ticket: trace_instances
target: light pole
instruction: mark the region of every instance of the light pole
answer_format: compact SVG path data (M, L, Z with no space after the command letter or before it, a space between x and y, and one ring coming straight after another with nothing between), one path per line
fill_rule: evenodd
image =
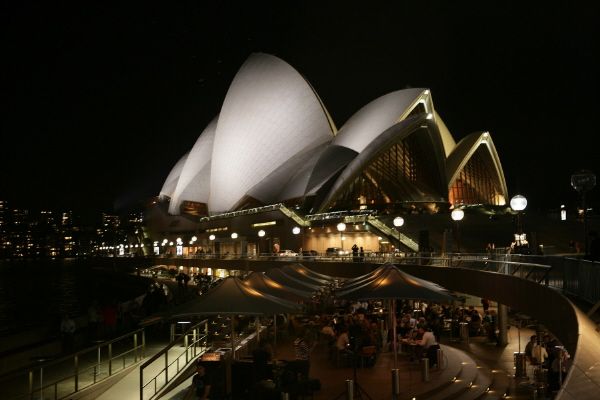
M592 189L596 186L596 175L590 171L583 170L576 173L571 176L571 184L574 189L582 196L583 218L584 226L584 253L587 257L588 253L588 234L587 217L586 192Z
M213 257L215 257L215 249L214 242L216 238L217 237L213 234L212 233L209 237L209 240L211 244L211 249Z
M296 236L298 236L301 232L301 228L300 228L296 226L294 228L293 226L292 233ZM302 239L300 239L299 254L300 252L299 256L302 256L302 250L303 246Z
M398 250L400 247L401 242L400 237L400 226L401 228L404 224L404 220L402 217L398 216L394 218L393 223L393 224L397 231L398 235Z
M523 233L522 216L521 216L523 209L524 211L527 205L527 200L524 196L520 195L516 195L510 199L510 206L512 210L516 211L517 215L517 231L515 237L517 246L521 247L526 239L526 237Z
M343 222L341 222L337 224L337 229L340 233L341 247L342 253L344 248L343 243L344 240L343 233L346 229L346 224Z
M258 241L257 249L258 257L260 257L260 242L265 235L267 233L263 230L259 230L258 233L259 240Z
M233 241L233 246L234 254L237 254L237 248L235 240L238 238L238 234L236 232L232 232L234 233L231 233L231 238Z
M454 209L451 213L451 219L456 222L455 223L455 232L457 247L457 252L459 253L461 252L460 247L460 240L459 223L464 217L464 211L461 209L456 208L458 209Z

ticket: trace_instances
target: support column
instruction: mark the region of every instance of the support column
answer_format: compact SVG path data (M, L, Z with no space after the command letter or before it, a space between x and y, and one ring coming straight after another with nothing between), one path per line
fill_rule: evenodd
M508 330L507 332L508 317L507 306L503 304L498 303L498 323L497 321L499 331L498 336L498 346L506 346L508 343Z

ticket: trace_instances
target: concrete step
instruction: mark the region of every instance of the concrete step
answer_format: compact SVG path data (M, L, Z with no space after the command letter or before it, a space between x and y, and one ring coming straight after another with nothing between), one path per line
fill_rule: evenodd
M512 376L505 371L497 369L494 369L490 371L492 375L492 381L489 390L485 391L482 395L477 398L477 400L499 400L505 398L509 393L509 388L510 390Z
M467 392L471 390L472 385L477 381L479 372L475 361L465 353L459 351L459 362L462 367L460 372L455 379L452 379L452 383L431 394L426 398L429 400L452 400L460 397Z
M492 385L493 379L492 373L486 368L480 365L476 366L478 372L475 380L468 385L468 389L458 396L452 399L455 400L475 400L486 394L491 385Z
M464 352L448 346L440 345L444 353L444 361L441 369L432 369L430 372L430 381L421 385L414 390L408 390L408 396L402 396L402 398L411 399L429 399L457 384L455 383L463 373L464 366L463 362L468 358ZM414 371L420 374L420 369Z

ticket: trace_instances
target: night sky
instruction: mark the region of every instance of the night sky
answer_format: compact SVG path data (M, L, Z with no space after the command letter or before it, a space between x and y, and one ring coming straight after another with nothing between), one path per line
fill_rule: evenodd
M599 14L593 6L563 2L535 6L506 2L431 2L359 3L335 2L336 4L293 2L239 4L222 1L164 2L162 6L81 2L34 5L24 1L3 2L0 22L3 32L1 88L3 96L0 157L0 196L23 208L73 209L80 213L121 210L158 193L172 166L193 144L208 122L217 114L234 75L250 53L261 51L279 56L305 76L322 99L339 129L355 111L380 95L410 86L431 88L435 107L457 141L473 131L490 130L502 161L510 195L525 194L532 209L557 208L561 203L574 204L577 197L568 180L573 172L586 168L600 174L597 116L599 105ZM596 188L589 197L600 197Z

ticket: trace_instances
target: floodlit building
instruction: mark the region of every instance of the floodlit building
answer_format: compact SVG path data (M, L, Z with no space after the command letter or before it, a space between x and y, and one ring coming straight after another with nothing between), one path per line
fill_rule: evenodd
M359 110L338 130L318 95L301 74L279 58L266 54L253 54L242 66L231 84L219 114L206 127L190 151L181 157L169 174L154 205L148 210L148 222L156 238L185 234L198 235L195 250L223 251L223 247L214 244L229 242L228 252L243 254L260 251L260 241L267 236L271 241L262 245L265 251L271 251L274 242L289 248L323 251L330 247L343 247L344 235L361 235L366 246L380 248L383 237L399 246L417 251L416 239L401 236L387 216L408 213L440 213L458 207L479 204L494 206L506 206L508 195L502 167L490 134L486 132L472 133L457 143L435 109L430 90L414 88L391 92L372 101ZM352 232L337 229L338 222L353 223ZM302 239L293 239L292 227L300 227ZM257 239L259 229L272 231ZM237 237L234 244L230 239L233 232Z

